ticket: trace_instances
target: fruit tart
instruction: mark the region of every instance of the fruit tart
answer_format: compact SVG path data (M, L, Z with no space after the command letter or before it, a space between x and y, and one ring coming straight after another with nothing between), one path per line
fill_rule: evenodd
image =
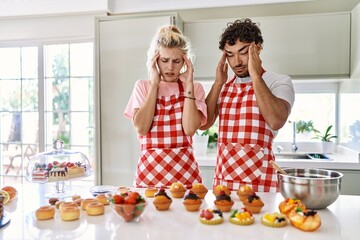
M249 225L253 224L255 219L254 218L252 212L245 208L243 208L239 210L236 209L234 210L233 211L229 218L229 221L234 224L239 225Z
M292 211L291 211L288 217L290 221L291 224L295 227L303 231L314 231L320 227L321 225L321 221L320 217L316 211L303 209L299 207Z
M273 213L266 213L262 216L261 221L262 224L266 226L273 227L283 227L287 225L287 219L285 215L280 213L275 212Z
M200 214L199 219L201 223L209 225L214 225L219 224L223 222L223 214L220 210L216 210L209 208L205 209L200 210Z
M278 207L280 212L281 213L286 215L287 217L290 213L290 212L294 210L299 207L305 210L306 208L304 204L298 199L291 198L287 198L281 202L280 203Z

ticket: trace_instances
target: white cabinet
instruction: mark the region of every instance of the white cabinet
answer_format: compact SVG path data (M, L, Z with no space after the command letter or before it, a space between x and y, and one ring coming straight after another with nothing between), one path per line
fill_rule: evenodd
M158 28L162 26L174 23L175 16L171 15L153 16L140 16L133 17L116 16L96 18L96 57L97 61L96 66L97 73L96 86L97 117L96 121L97 137L97 172L100 177L97 181L100 184L131 186L133 181L137 162L140 155L140 148L134 128L130 120L125 118L123 114L135 83L139 79L147 79L146 58L149 45Z
M290 75L294 77L311 76L348 76L350 67L350 13L334 13L332 14L319 14L284 16L272 17L252 18L253 21L259 23L264 39L263 50L260 54L263 61L263 66L266 70ZM196 56L195 69L195 76L199 79L208 79L214 77L216 67L221 54L218 45L219 39L228 22L232 22L236 19L222 19L224 20L193 22L184 23L184 32L192 41Z

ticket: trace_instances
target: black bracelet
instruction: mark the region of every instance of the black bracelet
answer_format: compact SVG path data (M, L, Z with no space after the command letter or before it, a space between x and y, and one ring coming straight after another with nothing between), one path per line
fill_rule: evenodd
M193 99L191 100L196 100L196 98L187 96L184 96L184 98Z

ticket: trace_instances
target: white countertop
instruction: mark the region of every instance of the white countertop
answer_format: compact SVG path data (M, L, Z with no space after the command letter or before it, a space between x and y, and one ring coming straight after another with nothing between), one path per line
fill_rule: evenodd
M240 226L231 224L228 220L230 213L224 213L224 222L219 225L204 225L198 221L199 212L187 212L182 204L182 199L174 199L169 211L157 211L152 203L152 199L147 199L147 205L142 219L138 222L126 223L110 209L107 205L105 215L89 217L83 210L78 221L66 222L60 220L58 210L56 210L55 218L51 220L41 221L36 220L34 212L38 207L47 204L48 199L42 196L53 186L49 184L27 184L15 186L19 192L18 197L5 206L5 211L9 212L11 221L8 225L0 229L0 239L85 239L89 240L96 239L127 239L138 240L150 239L160 240L164 239L181 240L185 239L192 240L211 239L215 240L234 239L305 239L309 240L313 239L320 240L337 239L356 240L360 234L360 196L352 196L342 195L330 206L326 209L318 211L322 221L321 227L314 232L303 232L293 227L289 224L283 228L271 228L260 224L260 217L266 212L278 211L278 205L283 199L282 194L268 193L258 193L265 205L260 214L255 214L255 224L248 226ZM72 192L80 195L84 198L92 196L89 190L90 186L76 186L72 185ZM214 195L209 191L201 208L213 207ZM241 208L242 204L233 192L234 208Z

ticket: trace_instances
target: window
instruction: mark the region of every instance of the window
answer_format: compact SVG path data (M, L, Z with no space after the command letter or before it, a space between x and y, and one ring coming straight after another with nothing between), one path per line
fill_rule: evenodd
M93 42L82 42L81 43L43 44L31 46L11 47L0 47L0 89L1 97L0 101L1 147L0 157L1 163L1 174L21 176L25 174L24 170L29 160L35 153L45 151L52 151L52 144L54 140L59 138L63 140L65 144L64 148L83 152L88 157L93 168L95 168L94 139L94 90L93 61Z

